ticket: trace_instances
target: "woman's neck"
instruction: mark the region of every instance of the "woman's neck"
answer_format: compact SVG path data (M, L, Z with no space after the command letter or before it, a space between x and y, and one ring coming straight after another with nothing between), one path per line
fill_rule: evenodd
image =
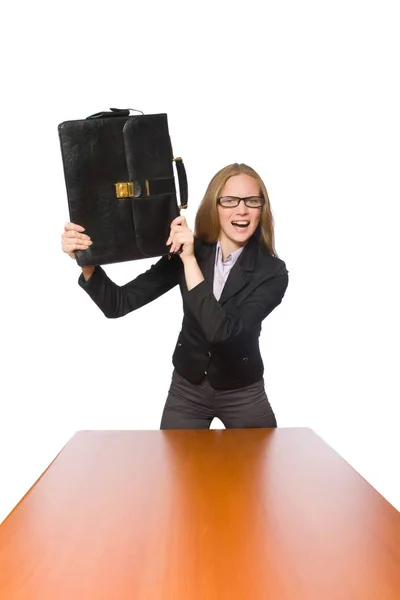
M245 245L245 243L241 244L239 244L222 235L219 239L220 244L222 253L222 257L223 261L225 260L228 255Z

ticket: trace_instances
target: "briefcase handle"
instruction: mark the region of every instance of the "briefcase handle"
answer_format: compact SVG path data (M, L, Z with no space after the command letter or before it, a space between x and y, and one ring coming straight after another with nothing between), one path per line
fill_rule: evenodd
M172 159L175 163L177 171L179 187L180 195L180 202L179 209L186 209L188 205L188 188L187 177L185 167L183 161L181 157L179 157Z
M140 112L138 113L144 114L142 110L134 109L130 108L126 109L110 108L110 111L104 111L96 113L87 117L87 119L107 118L110 117L127 117L130 115L130 111Z

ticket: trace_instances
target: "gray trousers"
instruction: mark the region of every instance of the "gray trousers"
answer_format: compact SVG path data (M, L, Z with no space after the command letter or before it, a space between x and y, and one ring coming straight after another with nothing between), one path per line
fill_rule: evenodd
M160 429L208 429L214 417L219 418L227 429L234 428L271 428L277 426L276 420L265 391L263 379L249 386L233 390L217 390L211 386L207 377L198 384L192 384L181 376L174 370L168 395L163 413Z

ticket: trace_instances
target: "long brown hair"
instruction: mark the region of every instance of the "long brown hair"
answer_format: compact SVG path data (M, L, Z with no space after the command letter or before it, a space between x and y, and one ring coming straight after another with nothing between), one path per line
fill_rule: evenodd
M266 200L261 210L260 223L260 243L264 245L270 252L273 256L277 256L274 243L274 222L269 199L266 187L262 179L255 170L243 163L235 163L225 167L216 173L209 184L205 194L198 209L195 220L195 236L205 242L217 242L220 232L220 227L217 209L217 199L220 197L225 184L230 177L241 174L245 174L255 179L259 183L261 195Z

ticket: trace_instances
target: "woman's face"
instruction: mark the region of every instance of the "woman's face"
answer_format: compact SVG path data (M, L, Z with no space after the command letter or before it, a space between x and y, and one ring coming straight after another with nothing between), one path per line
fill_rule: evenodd
M220 236L220 241L225 240L235 247L239 248L245 244L255 231L260 221L261 213L262 208L248 208L242 200L239 205L233 208L226 208L217 204L218 215L221 229ZM234 196L242 198L261 195L259 184L254 178L246 174L239 174L228 179L224 187L220 196Z

